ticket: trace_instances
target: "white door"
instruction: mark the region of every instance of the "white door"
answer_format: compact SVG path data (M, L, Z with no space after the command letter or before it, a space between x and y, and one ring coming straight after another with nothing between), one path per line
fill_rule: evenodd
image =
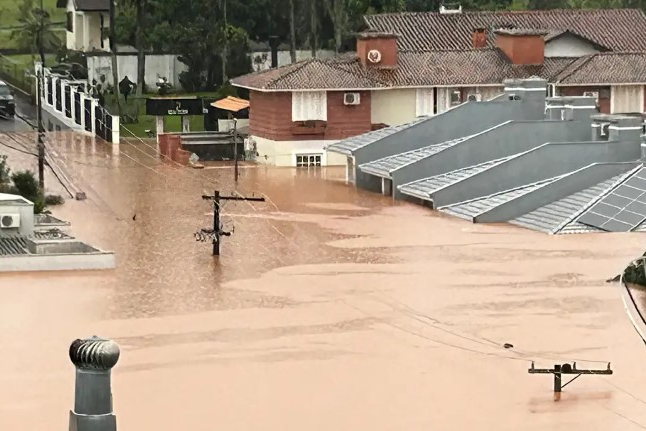
M611 113L629 113L644 112L644 86L640 85L623 85L619 86L611 86Z

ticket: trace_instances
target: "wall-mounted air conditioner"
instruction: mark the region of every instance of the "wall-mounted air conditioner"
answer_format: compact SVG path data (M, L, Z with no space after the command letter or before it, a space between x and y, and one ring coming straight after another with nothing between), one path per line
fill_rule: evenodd
M476 93L474 94L470 94L468 97L468 101L478 101L478 102L482 100L482 97L480 93Z
M16 228L20 227L20 214L0 214L0 228L5 229Z
M359 105L360 103L360 93L344 93L344 105Z

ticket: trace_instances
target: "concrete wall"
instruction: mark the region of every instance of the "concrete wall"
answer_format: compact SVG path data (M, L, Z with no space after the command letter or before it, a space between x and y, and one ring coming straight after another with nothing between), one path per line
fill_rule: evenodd
M371 104L371 119L373 124L377 124L382 123L391 126L400 125L414 121L416 117L416 101L417 93L416 89L394 89L392 90L376 90L372 91Z
M156 83L159 77L164 77L175 87L180 88L179 75L182 71L187 70L187 66L179 61L176 55L146 55L146 68L145 81L147 86L151 89L156 89ZM111 57L103 55L95 56L87 55L88 79L90 83L94 78L100 83L100 76L105 74L106 82L112 83L112 72ZM117 61L120 80L127 76L129 80L136 83L137 79L137 57L134 53L133 55L117 55Z
M372 175L365 174L358 169L358 165L393 155L477 133L509 120L539 120L545 117L544 100L536 103L530 103L523 100L511 101L501 97L493 101L481 102L467 102L450 110L432 117L425 121L355 151L356 181L357 186L365 189L372 190ZM395 186L402 183L395 182Z
M0 216L16 214L20 215L20 227L17 229L0 229L0 237L13 236L17 234L28 236L32 236L34 229L34 223L33 204L22 204L6 203L0 202Z
M611 163L607 164L595 164L587 166L543 187L500 205L475 217L473 221L487 223L506 222L528 213L546 205L598 184L620 174L625 173L639 165L639 163Z
M493 168L475 175L445 188L432 195L435 208L497 193L568 173L594 163L611 162L623 162L639 160L641 154L639 142L627 141L620 142L598 141L577 142L549 143L512 159Z
M253 71L267 70L271 68L271 54L269 50L265 51L255 51L250 54ZM284 66L292 63L290 53L289 51L278 51L278 67ZM311 51L309 50L296 50L296 60L300 61L312 58ZM317 53L317 58L331 58L335 56L335 52L330 50L319 50Z
M330 166L345 165L346 161L346 156L336 153L326 151L326 147L331 144L338 142L337 140L308 140L278 141L254 136L253 138L256 143L256 149L259 155L256 159L257 163L286 167L292 167L296 166L296 156L300 154L317 155L321 155L322 166Z
M512 121L487 130L448 149L400 169L391 173L395 190L395 197L402 196L397 187L410 182L478 164L528 151L547 142L581 141L590 139L591 122L557 121Z

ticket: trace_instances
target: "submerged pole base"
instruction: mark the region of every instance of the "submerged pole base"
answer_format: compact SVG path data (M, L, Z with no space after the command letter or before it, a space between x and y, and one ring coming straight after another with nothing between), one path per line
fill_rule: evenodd
M116 420L116 416L113 414L97 415L87 415L77 414L73 411L70 411L69 426L69 431L116 431L117 427Z

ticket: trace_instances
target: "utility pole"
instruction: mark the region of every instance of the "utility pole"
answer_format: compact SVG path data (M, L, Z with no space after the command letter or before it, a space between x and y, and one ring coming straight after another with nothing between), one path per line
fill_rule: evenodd
M40 0L40 24L38 32L38 46L41 63L41 66L37 74L36 81L37 79L37 112L38 134L37 142L38 156L38 168L39 186L42 192L45 192L44 174L45 168L45 154L44 131L42 107L43 84L43 80L45 64L44 45L43 41L44 27L44 16L45 12L43 4L43 0Z
M262 197L226 196L222 196L219 191L215 190L213 195L202 195L202 199L213 201L214 214L213 215L213 229L201 229L194 234L196 240L204 242L209 238L212 240L213 248L213 256L220 256L220 238L223 236L229 236L234 232L226 232L222 230L220 219L220 201L224 200L239 201L253 201L264 202L266 198Z
M109 18L110 22L109 24L110 32L109 44L112 55L112 61L113 93L116 99L117 115L121 117L121 110L119 84L119 78L117 56L115 25L115 0L110 0Z
M239 174L238 169L238 157L239 159L238 152L237 131L237 120L236 118L232 116L234 123L234 131L233 135L234 147L234 182L237 183Z
M562 364L555 364L553 369L543 369L535 368L534 362L532 361L531 366L528 370L528 373L533 374L553 374L553 383L554 401L559 401L561 397L561 393L563 388L582 375L586 374L589 375L612 375L613 373L610 367L610 363L607 364L607 368L602 370L584 369L577 369L575 361L572 365L568 363ZM562 382L562 375L576 375L564 385Z

